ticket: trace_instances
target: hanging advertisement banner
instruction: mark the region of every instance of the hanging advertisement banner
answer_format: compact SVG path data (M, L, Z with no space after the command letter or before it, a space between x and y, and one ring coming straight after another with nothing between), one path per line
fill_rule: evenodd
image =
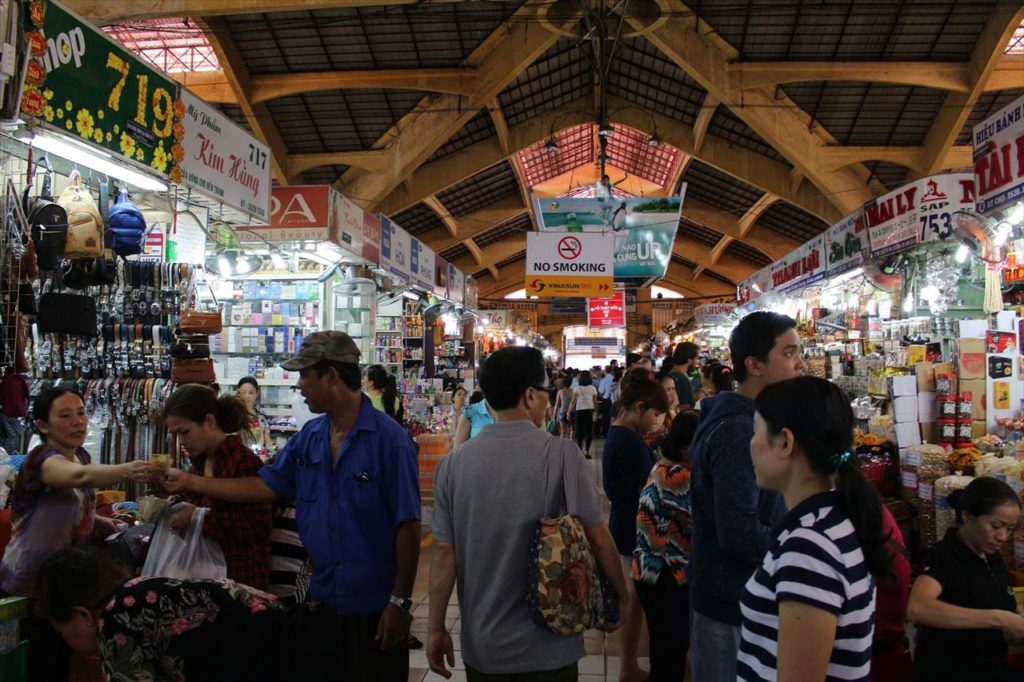
M669 264L686 188L685 183L679 196L667 198L596 199L534 198L533 207L540 231L579 233L607 232L614 235L614 278L663 277Z
M920 243L950 240L953 236L955 221L952 216L954 211L974 209L974 179L971 173L949 173L919 179L865 204L863 208L869 232L872 257L882 256L901 251Z
M382 216L381 221L381 235L380 266L385 270L411 281L413 280L411 268L411 237L407 232L387 218Z
M828 258L827 267L828 276L832 277L862 266L868 255L869 249L868 238L863 209L858 209L830 227L825 233Z
M184 159L182 118L185 114L177 83L139 58L95 27L55 2L32 3L31 11L25 12L25 28L33 56L21 101L21 112L70 138L103 148L120 160L126 159L146 167L149 172L181 181L181 169L176 165Z
M484 326L487 330L496 331L508 329L510 315L512 311L501 309L493 310L480 310L479 312Z
M603 298L587 298L588 326L592 328L625 327L626 323L625 300L625 290L618 290L611 297Z
M448 263L448 300L457 304L463 304L465 296L465 275L453 265Z
M412 282L421 288L429 292L433 292L435 275L434 269L435 265L435 252L415 237L410 237L410 269L412 277Z
M997 211L1024 199L1024 96L1021 96L973 128L973 146L974 174L977 192L976 201L976 211L985 214Z
M824 278L826 271L825 235L818 235L796 249L785 257L772 264L771 269L772 289L789 292L818 281Z
M465 282L465 286L464 307L468 310L475 311L479 308L478 285L475 279L471 276L467 276Z
M325 185L310 185L306 186L277 186L272 189L270 203L270 225L252 225L245 228L272 242L299 240L335 241L332 236L331 188Z
M723 302L718 303L710 303L697 306L694 310L694 320L697 325L706 327L723 325L727 323L731 314L736 307L736 303Z
M555 297L550 300L550 310L551 314L581 314L586 312L587 308L587 298Z
M270 149L228 118L225 114L204 102L186 89L182 89L180 97L185 109L182 169L182 182L188 187L196 190L226 205L239 210L258 220L266 221L270 215L271 177Z
M761 296L773 290L772 283L772 272L773 266L769 265L757 271L738 285L737 290L737 301L739 305L745 305L751 303Z
M332 235L336 235L335 242L344 249L374 264L378 264L380 259L380 220L375 214L367 213L359 206L339 193L332 189L333 204L332 211Z
M572 295L606 295L613 290L613 238L611 233L582 233L530 232L527 236L526 294L548 297Z
M449 263L439 255L436 255L434 270L435 275L433 292L437 297L447 299L449 287Z

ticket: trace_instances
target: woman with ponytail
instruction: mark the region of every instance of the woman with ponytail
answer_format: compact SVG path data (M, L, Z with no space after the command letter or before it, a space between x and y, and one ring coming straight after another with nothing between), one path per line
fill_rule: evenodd
M636 520L640 502L640 495L656 462L654 454L643 438L649 433L662 428L669 401L664 389L650 374L648 369L633 369L621 379L620 411L609 430L604 446L602 464L604 488L610 502L609 529L614 540L626 575L630 575L636 543ZM620 679L626 681L644 679L638 663L637 654L644 615L631 579L627 578L626 582L630 597L619 637Z
M366 375L363 383L365 391L373 406L402 424L404 417L404 408L398 391L397 380L394 376L389 374L382 365L373 365L366 369Z
M168 432L176 436L180 445L187 451L191 461L193 475L217 478L243 478L257 475L263 463L236 434L247 430L249 414L245 404L235 395L229 394L218 396L209 387L197 384L187 384L177 388L166 401L163 413ZM218 543L223 551L227 567L227 578L260 589L266 589L269 581L271 519L271 506L267 504L241 504L226 502L206 496L190 493L183 496L187 503L168 520L172 528L183 528L189 526L196 506L210 509L203 521L203 534Z
M875 578L889 575L892 559L882 529L881 499L861 473L852 452L853 415L847 398L839 388L824 379L801 377L766 386L757 396L754 434L751 440L751 456L759 487L783 494L789 511L777 528L777 535L762 562L741 593L742 632L737 671L740 680L869 680L875 605Z
M958 526L948 530L945 536L928 551L912 589L908 606L908 618L918 626L914 679L931 682L947 682L969 680L973 682L1007 682L1021 679L1021 671L1010 671L1004 660L1008 651L1007 641L1024 641L1024 619L1016 611L1016 602L1011 588L1012 582L999 550L1012 536L1021 516L1020 498L1010 486L996 478L982 477L949 495L948 502L955 509Z

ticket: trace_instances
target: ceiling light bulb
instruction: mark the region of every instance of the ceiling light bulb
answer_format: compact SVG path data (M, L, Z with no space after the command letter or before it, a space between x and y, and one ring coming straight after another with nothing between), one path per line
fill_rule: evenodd
M663 143L660 137L655 132L648 140L648 146L655 148L660 147Z
M553 136L548 138L544 145L544 149L547 151L558 151L559 147L556 141Z
M961 263L965 262L969 254L969 250L967 244L961 244L958 249L955 256L956 262Z
M218 268L222 277L230 277L232 273L230 262L225 254L219 255L217 260L218 264Z
M600 124L598 132L600 136L606 137L610 136L614 134L614 128L609 122L604 122Z

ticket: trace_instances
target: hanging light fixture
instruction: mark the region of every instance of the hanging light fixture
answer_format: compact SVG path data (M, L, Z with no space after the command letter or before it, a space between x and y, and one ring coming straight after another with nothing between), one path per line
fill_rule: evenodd
M554 137L555 136L550 136L547 140L544 145L544 150L551 152L555 152L559 150L558 144Z

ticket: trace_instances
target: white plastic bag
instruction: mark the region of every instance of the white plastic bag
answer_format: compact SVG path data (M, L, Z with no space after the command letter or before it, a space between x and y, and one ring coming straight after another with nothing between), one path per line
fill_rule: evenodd
M226 578L226 564L222 550L216 542L203 536L202 529L206 508L196 507L190 526L186 529L174 530L168 526L168 514L157 524L157 528L152 538L142 573L142 577L163 577L184 580L222 580Z

